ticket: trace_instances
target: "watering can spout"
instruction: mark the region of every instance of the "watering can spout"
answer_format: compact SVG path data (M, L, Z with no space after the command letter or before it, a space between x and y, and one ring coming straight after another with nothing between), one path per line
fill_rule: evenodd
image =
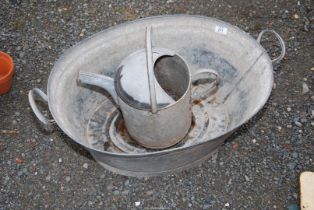
M98 74L87 72L79 72L79 74L78 81L82 84L84 84L96 86L101 88L105 90L110 94L117 105L118 105L117 94L115 90L114 83L114 79L110 77Z

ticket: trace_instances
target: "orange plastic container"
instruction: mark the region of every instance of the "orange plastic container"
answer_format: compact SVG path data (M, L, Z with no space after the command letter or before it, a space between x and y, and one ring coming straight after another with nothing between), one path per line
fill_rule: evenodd
M5 53L1 51L0 52L0 95L2 95L6 93L11 89L12 83L12 79L14 72L14 65L12 57Z

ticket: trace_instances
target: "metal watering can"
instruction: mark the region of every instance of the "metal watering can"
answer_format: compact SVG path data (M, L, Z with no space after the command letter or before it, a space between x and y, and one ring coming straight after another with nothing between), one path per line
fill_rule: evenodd
M214 80L203 93L193 96L193 101L216 90L219 83L219 77L215 70L207 69L201 69L192 75L186 62L181 56L170 50L162 48L152 48L151 31L151 27L146 27L146 49L141 49L133 53L123 60L117 69L114 79L110 77L98 74L85 72L80 72L78 79L81 84L97 86L107 91L112 97L116 105L118 105L122 113L126 127L131 137L144 147L156 149L160 149L169 147L177 143L186 135L190 128L192 119L191 102L191 83L196 82L214 74Z

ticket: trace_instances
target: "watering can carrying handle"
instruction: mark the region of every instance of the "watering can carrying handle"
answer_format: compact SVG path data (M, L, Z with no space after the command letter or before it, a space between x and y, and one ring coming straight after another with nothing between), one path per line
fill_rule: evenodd
M281 49L281 53L277 58L273 59L272 58L272 63L275 64L279 63L284 57L286 52L284 40L282 38L278 33L273 30L265 29L266 30L262 30L259 34L257 38L257 42L260 43L261 41L262 36L266 33L268 32L269 33L273 33L276 37L278 40L280 44Z
M213 74L215 78L213 82L211 82L209 87L208 88L206 83L206 89L200 93L197 93L197 91L193 91L192 100L204 99L205 98L209 97L209 96L214 94L217 90L220 82L220 78L218 73L215 70L211 69L198 69L192 76L192 83L194 83L200 80L203 80L209 77L210 78ZM197 85L196 86L197 88Z
M44 92L37 88L33 88L35 89L30 90L28 96L29 103L31 107L32 110L41 123L43 123L45 127L46 130L50 130L51 131L53 126L52 125L53 120L50 120L45 117L38 108L35 98L38 100L40 100L46 103L48 103L47 95Z
M157 111L157 104L156 91L155 82L153 62L152 44L151 31L151 27L146 27L146 54L147 68L147 72L149 84L150 98L151 105L151 109L152 113L156 113Z

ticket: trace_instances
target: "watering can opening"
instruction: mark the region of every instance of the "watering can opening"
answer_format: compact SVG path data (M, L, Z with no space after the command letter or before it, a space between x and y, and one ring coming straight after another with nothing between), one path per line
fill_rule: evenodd
M188 89L189 85L189 80L190 76L189 72L188 67L182 58L181 58L177 55L170 56L166 55L159 57L156 61L154 65L154 74L157 81L163 90L176 101L180 99Z

